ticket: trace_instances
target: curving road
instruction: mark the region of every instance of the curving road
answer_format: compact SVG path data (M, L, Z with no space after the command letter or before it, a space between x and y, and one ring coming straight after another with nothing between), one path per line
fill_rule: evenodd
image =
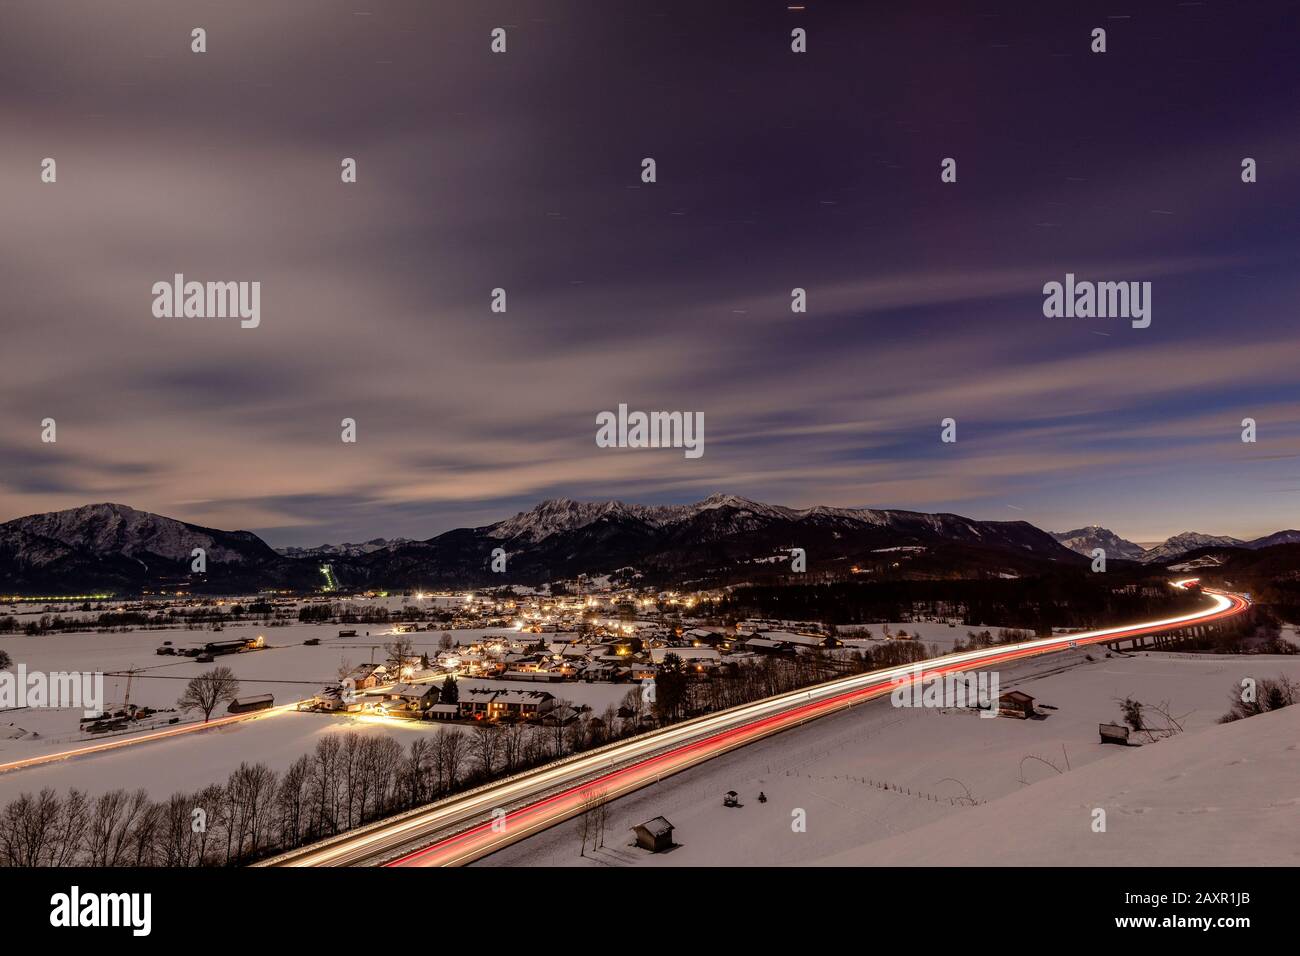
M349 865L440 866L466 864L582 812L594 796L610 800L769 735L891 692L897 686L936 675L972 670L1088 644L1098 644L1209 623L1238 614L1250 605L1244 596L1204 589L1211 605L1187 615L1138 624L955 653L914 664L855 675L684 722L556 762L334 838L283 855L261 864L275 866L345 866ZM1173 583L1184 588L1195 579Z

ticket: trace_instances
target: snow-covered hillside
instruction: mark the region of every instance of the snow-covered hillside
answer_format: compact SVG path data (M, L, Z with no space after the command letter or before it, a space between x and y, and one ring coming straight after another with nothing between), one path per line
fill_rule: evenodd
M1151 654L1106 658L1077 651L1030 661L1001 671L1001 690L1019 689L1035 697L1044 720L982 719L968 711L895 708L884 698L737 750L613 802L606 848L579 857L580 821L573 820L500 851L475 865L705 866L738 865L1062 863L1085 849L1087 862L1141 865L1190 862L1254 864L1298 862L1294 833L1300 817L1300 708L1226 725L1217 724L1242 676L1300 678L1300 657ZM1118 720L1125 697L1168 706L1186 729L1182 735L1127 748L1099 743L1098 723ZM676 849L655 855L629 846L629 828L661 814L675 825ZM1093 834L1090 828L1092 807L1107 808L1108 834ZM721 805L727 790L739 791L742 808ZM807 831L791 827L801 810Z
M1217 536L1193 532L1184 532L1171 537L1160 545L1145 552L1141 559L1145 563L1168 561L1195 550L1207 547L1240 547L1246 544L1239 539L1225 536Z
M1291 707L1139 748L1128 748L1115 757L1051 779L963 813L869 847L848 849L819 861L831 865L1018 865L1127 866L1156 864L1178 866L1300 866L1300 707ZM1095 809L1105 810L1105 832L1095 832L1092 825Z

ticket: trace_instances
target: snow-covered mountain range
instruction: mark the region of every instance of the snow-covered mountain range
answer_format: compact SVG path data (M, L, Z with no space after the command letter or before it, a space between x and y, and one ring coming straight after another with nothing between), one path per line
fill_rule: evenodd
M390 548L397 547L410 543L413 539L399 537L394 539L376 538L362 543L324 544L319 546L306 548L291 546L276 548L277 553L290 558L315 558L340 556L355 557Z
M1098 546L1105 550L1108 558L1118 557L1150 564L1170 562L1203 548L1237 548L1256 550L1276 545L1300 543L1300 531L1287 530L1250 540L1192 532L1183 532L1170 537L1157 546L1147 549L1120 537L1110 530L1096 525L1067 532L1053 532L1053 538L1072 550L1088 556Z
M717 493L690 504L655 505L551 499L489 526L449 531L426 540L386 539L274 551L252 532L211 529L117 504L100 504L24 517L0 524L0 593L82 593L94 589L128 591L181 582L211 590L274 587L311 588L320 585L320 559L328 558L342 586L457 586L507 582L487 569L494 548L507 552L510 583L531 583L631 569L653 581L726 581L763 571L780 572L793 548L804 548L810 571L832 574L913 574L923 577L1021 577L1053 567L1081 567L1093 548L1103 547L1110 558L1167 564L1204 548L1257 549L1300 541L1300 531L1285 531L1251 541L1184 532L1148 551L1096 525L1053 535L1023 521L981 521L950 513L824 507L790 508ZM193 549L203 548L208 568L200 575L191 571Z

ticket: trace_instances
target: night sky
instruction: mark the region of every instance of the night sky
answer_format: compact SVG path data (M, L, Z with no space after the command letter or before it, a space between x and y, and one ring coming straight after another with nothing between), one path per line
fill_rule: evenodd
M497 520L549 496L675 504L722 491L780 504L894 507L1028 521L1056 531L1096 522L1140 542L1187 530L1251 537L1300 524L1300 313L1300 69L1296 3L808 3L801 13L780 2L419 2L291 0L194 3L0 2L0 244L4 358L0 392L0 519L109 500L207 525L255 530L275 545L431 534ZM704 413L705 454L595 447L595 414L623 404ZM261 327L243 330L236 319L155 319L150 286L180 271L189 279L261 281ZM1042 286L1071 272L1083 279L1152 282L1151 328L1118 319L1044 318ZM790 313L790 289L808 289L808 314ZM359 182L340 183L341 158L357 158ZM508 313L489 312L492 288L507 289ZM341 418L357 419L358 443L340 442ZM958 442L941 444L939 421L957 419ZM206 28L208 53L189 52L193 27ZM790 52L792 28L808 30L808 53ZM1258 160L1258 183L1241 182L1242 157ZM1259 443L1240 442L1245 416L1258 420ZM1093 27L1107 29L1107 53L1089 52ZM495 26L507 28L508 53L489 51ZM42 158L56 158L58 183L40 182ZM640 182L642 157L656 158L658 182ZM940 182L942 158L958 160L958 182ZM40 442L44 417L57 420L58 443Z

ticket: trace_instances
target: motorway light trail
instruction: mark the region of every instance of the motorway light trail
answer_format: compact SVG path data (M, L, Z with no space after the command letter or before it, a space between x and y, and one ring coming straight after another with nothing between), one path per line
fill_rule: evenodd
M167 739L285 712L296 707L299 701L275 707L217 718L203 723L180 724L141 734L134 734L53 753L41 755L0 764L0 773L34 767L53 762L87 756L138 744Z
M1059 636L955 653L919 662L839 679L677 724L518 775L324 843L282 855L268 865L317 866L380 864L391 866L435 866L465 864L580 813L593 793L610 800L764 737L888 693L896 687L934 676L1052 653L1072 647L1137 637L1224 619L1247 609L1249 602L1241 596L1206 589L1212 606L1190 614L1129 626ZM1173 582L1184 588L1196 579ZM410 847L424 840L426 845L411 852Z

